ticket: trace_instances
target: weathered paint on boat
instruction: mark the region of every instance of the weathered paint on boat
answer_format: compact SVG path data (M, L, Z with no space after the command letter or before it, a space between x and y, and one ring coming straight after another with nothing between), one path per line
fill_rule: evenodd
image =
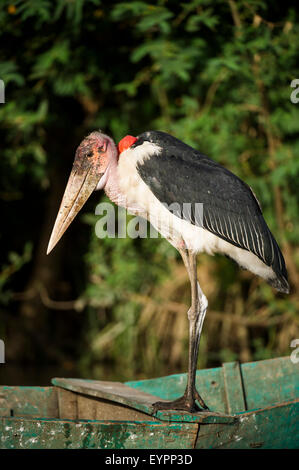
M126 449L137 448L157 449L252 448L299 448L299 424L298 420L299 400L299 364L293 364L288 357L244 364L226 363L222 367L197 371L197 385L210 408L217 411L192 414L175 412L159 412L154 414L152 404L158 397L162 399L173 399L182 394L186 381L186 373L154 379L130 382L126 384L75 379L54 379L52 387L0 387L0 448L12 449L29 448L67 448L72 449L83 448Z

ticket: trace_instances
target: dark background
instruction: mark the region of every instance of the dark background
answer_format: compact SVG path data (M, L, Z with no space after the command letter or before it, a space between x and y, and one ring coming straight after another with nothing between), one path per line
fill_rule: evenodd
M290 101L292 79L299 78L298 35L298 14L292 3L230 0L217 0L137 2L86 0L1 1L0 18L0 77L5 83L6 100L0 107L0 207L1 213L0 336L5 342L6 363L0 366L0 384L36 385L49 384L52 376L71 376L121 380L170 374L187 370L188 329L186 313L190 299L188 279L181 261L174 249L164 240L136 239L96 239L94 227L98 218L94 215L95 205L106 197L95 192L53 252L46 257L46 248L77 146L90 131L100 128L118 141L126 134L137 135L145 130L158 129L171 133L199 149L237 174L253 188L262 205L265 217L285 256L292 291L289 296L279 295L262 280L239 268L224 257L200 255L198 272L201 285L209 300L209 307L200 348L199 367L212 367L231 360L250 361L291 354L290 341L299 337L298 296L298 238L299 106Z

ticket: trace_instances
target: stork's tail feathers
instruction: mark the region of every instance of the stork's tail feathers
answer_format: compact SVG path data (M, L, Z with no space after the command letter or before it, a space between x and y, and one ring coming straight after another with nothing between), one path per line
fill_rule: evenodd
M272 261L271 266L275 275L273 278L267 279L267 282L273 287L280 292L287 294L289 293L290 289L288 281L288 277L284 259L279 247L275 239L269 229L268 230L269 237L272 250Z
M289 284L287 280L284 276L280 275L276 275L276 277L272 278L267 280L269 284L273 287L278 291L287 294L289 294L290 290Z

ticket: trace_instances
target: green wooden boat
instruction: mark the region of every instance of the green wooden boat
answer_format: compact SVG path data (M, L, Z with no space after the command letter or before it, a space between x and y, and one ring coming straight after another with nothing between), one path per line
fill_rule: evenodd
M197 385L211 411L191 414L185 412L163 411L154 412L152 404L159 399L174 399L183 393L186 382L186 373L153 379L122 383L75 379L54 378L50 387L22 387L0 386L0 449L100 448L109 449L186 449L295 448L299 448L299 422L298 418L299 402L299 364L292 363L289 357L242 364L226 363L221 367L197 371Z

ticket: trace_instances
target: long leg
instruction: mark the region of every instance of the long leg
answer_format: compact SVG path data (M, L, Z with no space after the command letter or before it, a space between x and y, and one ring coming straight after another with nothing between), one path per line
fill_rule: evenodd
M189 326L189 344L188 367L188 377L187 386L183 396L180 398L171 402L158 402L154 404L155 410L162 409L173 409L189 411L191 412L200 410L196 404L196 399L203 409L208 409L204 402L197 391L195 386L197 361L200 337L208 303L197 281L196 259L196 255L185 250L180 250L180 252L189 275L191 286L191 306L188 312Z
M202 408L207 409L207 407L197 391L195 386L198 355L200 338L208 304L207 300L203 293L197 280L196 255L190 252L188 253L189 263L189 274L191 286L191 297L192 301L191 306L188 312L189 326L189 345L188 368L188 379L185 393L187 397L190 407L194 407L195 397L200 404Z

